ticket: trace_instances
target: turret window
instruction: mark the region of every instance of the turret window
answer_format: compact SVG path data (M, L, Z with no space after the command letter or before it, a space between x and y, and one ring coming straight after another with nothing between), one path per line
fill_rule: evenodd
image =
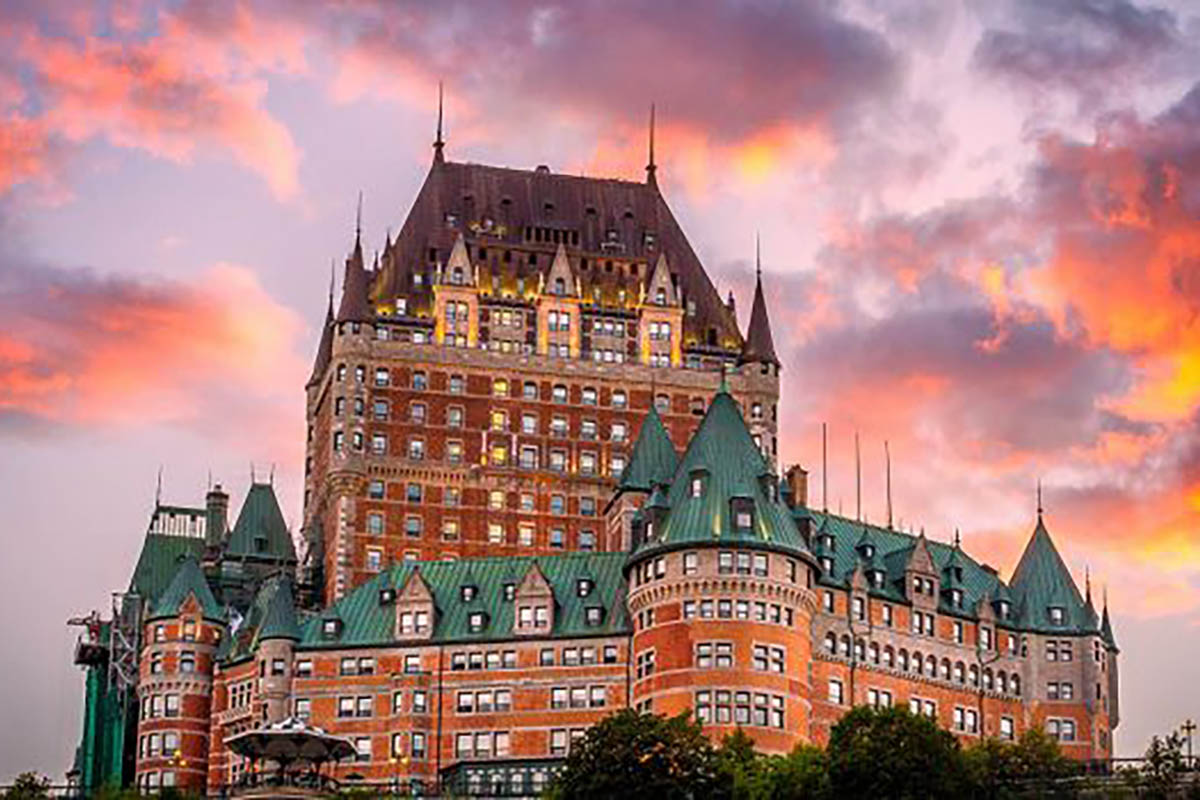
M588 578L581 578L577 580L577 595L580 597L588 597L594 587L594 581Z
M734 498L731 502L731 510L733 521L733 528L739 532L748 533L754 528L754 515L753 502L745 498Z
M1064 623L1065 619L1065 612L1064 608L1057 606L1051 606L1049 609L1049 617L1052 624L1060 625Z
M687 552L683 554L683 575L695 575L698 571L698 564L699 560L698 553L694 552Z

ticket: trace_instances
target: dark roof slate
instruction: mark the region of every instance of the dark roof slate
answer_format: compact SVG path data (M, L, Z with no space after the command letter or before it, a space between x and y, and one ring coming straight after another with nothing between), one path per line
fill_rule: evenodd
M652 405L643 421L629 461L622 473L618 486L618 490L635 491L650 491L658 484L670 482L678 464L678 455L657 411Z
M739 363L767 363L779 366L780 362L776 354L762 283L761 272L757 276L750 319L745 340L739 359Z
M258 558L296 562L296 555L294 545L271 484L253 483L246 497L225 549L226 554L231 556Z

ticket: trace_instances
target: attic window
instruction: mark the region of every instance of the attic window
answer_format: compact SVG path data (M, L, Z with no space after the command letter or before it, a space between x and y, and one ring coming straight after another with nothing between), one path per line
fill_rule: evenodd
M624 219L631 220L634 218L634 214L632 210L627 208L623 215Z
M260 553L266 552L268 543L266 537L258 536L254 539L255 543L256 551Z
M1065 609L1059 606L1050 606L1049 611L1050 621L1054 624L1060 625L1064 623L1065 619Z
M577 593L579 597L587 597L592 591L594 587L594 581L588 578L580 578L577 582Z
M516 585L512 582L503 584L503 598L507 601L512 601L515 597Z
M461 598L463 602L469 602L473 600L477 594L477 587L473 585L463 585L460 589Z
M476 632L482 631L486 627L487 621L487 614L483 612L474 612L469 615L468 625L471 631Z
M861 548L861 553L864 558L871 558L874 556L875 550L874 546L868 543L869 544L864 544Z
M820 538L820 543L822 547L832 550L835 548L835 543L834 538L831 534L825 533Z
M956 607L962 607L963 595L961 590L957 589L951 589L951 603Z
M820 564L823 572L827 574L832 574L833 570L833 560L829 557L820 557Z
M605 235L606 241L610 243L615 243L619 242L619 232L614 229L607 229Z
M873 570L870 574L870 579L873 586L880 589L884 583L884 572L877 570Z
M740 532L748 532L752 530L754 526L754 522L753 505L751 501L745 498L734 498L731 502L731 511L734 529Z
M396 594L395 589L389 588L380 590L379 595L379 601L380 605L389 605L395 602Z
M644 233L643 240L645 248L653 248L656 242L656 238L655 233L648 231Z
M543 206L545 213L552 213L556 207L552 201L546 201Z
M336 638L340 633L342 629L342 621L337 618L330 618L323 621L322 628L323 635L327 638Z
M1006 617L1009 615L1010 605L1007 600L1000 600L998 603L998 612L1001 617Z
M696 470L691 473L690 480L690 496L693 498L699 498L703 493L705 486L705 480L707 473L703 470Z
M585 621L587 625L592 626L601 625L604 615L604 609L599 606L588 606L585 611Z

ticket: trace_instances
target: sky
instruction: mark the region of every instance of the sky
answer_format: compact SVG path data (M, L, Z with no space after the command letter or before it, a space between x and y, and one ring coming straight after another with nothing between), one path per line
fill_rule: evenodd
M1139 755L1149 738L1200 714L1194 671L1200 650L1200 7L1117 0L933 0L464 2L197 2L21 0L0 4L0 574L0 718L23 723L0 725L0 781L31 768L61 778L78 738L82 686L66 618L108 605L110 591L126 586L152 508L161 467L163 501L201 505L209 476L231 488L236 508L252 476L271 472L291 525L300 517L306 379L323 315L331 265L350 249L359 191L368 251L400 226L431 161L438 80L445 81L447 158L638 180L644 175L648 107L656 102L658 182L721 293L734 292L743 318L750 308L755 234L761 235L765 286L783 371L780 460L807 466L820 504L820 423L830 427L829 507L854 513L853 435L862 437L864 515L877 522L885 516L883 441L890 443L897 524L949 542L958 528L968 552L1010 574L1035 522L1035 483L1043 481L1047 524L1078 581L1108 598L1123 659L1119 755Z

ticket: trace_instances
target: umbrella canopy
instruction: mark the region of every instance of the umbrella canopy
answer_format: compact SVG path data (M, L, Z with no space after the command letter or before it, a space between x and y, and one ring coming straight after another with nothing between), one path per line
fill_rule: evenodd
M347 739L329 734L317 727L309 725L302 720L292 717L256 730L246 731L226 739L225 744L234 753L255 760L269 759L282 763L301 761L318 763L350 757L356 753L353 743Z

